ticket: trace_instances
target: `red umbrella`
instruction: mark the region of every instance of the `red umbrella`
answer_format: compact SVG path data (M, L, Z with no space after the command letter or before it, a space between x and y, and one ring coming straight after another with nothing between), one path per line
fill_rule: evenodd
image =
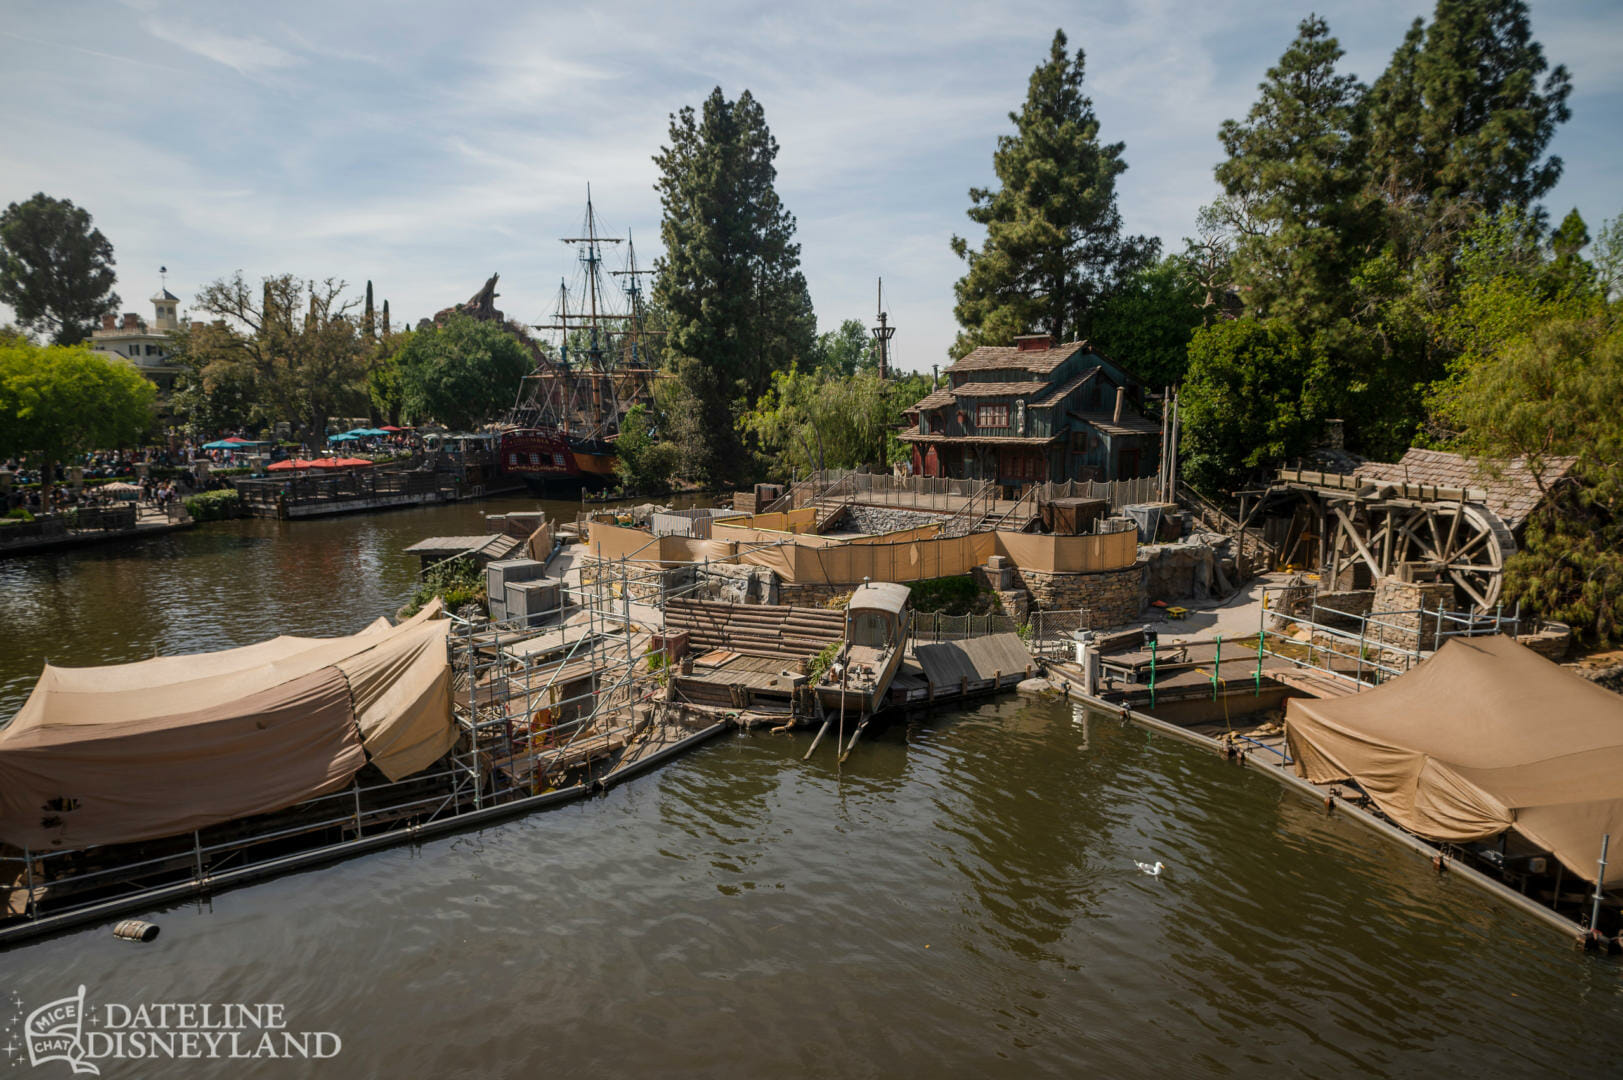
M404 432L411 429L388 425L384 425L378 430L394 433Z
M340 457L329 459L321 459L312 463L316 468L341 468L370 466L374 463L366 459Z
M267 467L269 471L291 470L309 468L316 463L305 460L285 459L285 460L274 462Z
M254 440L250 440L240 437L232 436L221 441L231 443L257 445Z

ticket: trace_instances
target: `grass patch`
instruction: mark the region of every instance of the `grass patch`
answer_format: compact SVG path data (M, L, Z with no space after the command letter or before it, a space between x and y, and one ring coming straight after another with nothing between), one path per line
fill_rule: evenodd
M952 615L978 615L1002 613L1002 606L996 593L979 585L972 575L959 575L909 583L911 593L909 602L916 612L928 614L937 613Z

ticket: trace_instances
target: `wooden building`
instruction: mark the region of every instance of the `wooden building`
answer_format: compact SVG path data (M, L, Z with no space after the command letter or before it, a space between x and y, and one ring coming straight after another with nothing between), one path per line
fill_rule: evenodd
M990 480L1015 488L1042 481L1131 479L1154 474L1158 468L1160 422L1142 416L1143 386L1121 366L1082 341L1055 345L1049 335L1025 335L1010 346L982 346L947 368L945 383L907 410L911 426L899 436L913 445L913 471L917 475Z

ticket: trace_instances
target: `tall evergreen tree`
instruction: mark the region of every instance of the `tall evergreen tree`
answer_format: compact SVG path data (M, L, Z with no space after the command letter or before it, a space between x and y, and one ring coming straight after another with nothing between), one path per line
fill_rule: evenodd
M964 238L953 236L951 249L968 264L966 274L955 284L955 314L962 328L952 351L959 357L981 344L998 344L1026 331L1047 331L1059 341L1086 336L1092 309L1120 278L1155 260L1159 243L1141 236L1123 237L1116 200L1115 181L1126 169L1123 142L1102 144L1092 101L1083 91L1085 60L1083 49L1070 56L1064 31L1056 31L1048 58L1033 71L1022 110L1010 114L1016 133L1000 137L992 163L1001 186L997 190L971 188L969 218L987 229L982 249L973 252Z
M1506 205L1526 211L1551 190L1562 173L1560 157L1542 157L1558 125L1569 118L1570 75L1564 65L1549 70L1540 44L1532 38L1527 5L1523 0L1438 0L1430 26L1416 18L1385 72L1370 89L1370 165L1379 188L1396 204L1428 207L1433 221L1456 201L1493 214Z
M1300 22L1298 35L1259 87L1261 94L1244 121L1225 121L1218 136L1228 156L1215 170L1226 197L1219 206L1238 235L1234 263L1236 278L1249 306L1261 316L1289 316L1304 330L1318 329L1351 312L1353 298L1347 284L1376 237L1377 207L1367 190L1362 166L1365 150L1360 100L1364 89L1355 76L1335 70L1343 52L1324 19L1314 16Z
M732 401L739 396L754 398L770 386L772 374L811 354L815 334L815 320L794 237L795 221L775 192L777 143L768 128L762 107L747 90L730 102L717 86L698 111L688 106L670 118L669 142L654 159L661 173L656 185L663 207L661 231L665 252L658 262L654 300L667 322L666 348L680 380L699 410L695 429L707 435L685 446L684 473L694 480L734 476L742 459L733 440Z
M50 332L56 344L73 345L89 337L97 317L117 310L120 298L111 290L115 280L113 246L92 223L91 215L68 199L58 200L39 192L23 203L11 203L0 215L0 299L14 308L19 323L26 329Z

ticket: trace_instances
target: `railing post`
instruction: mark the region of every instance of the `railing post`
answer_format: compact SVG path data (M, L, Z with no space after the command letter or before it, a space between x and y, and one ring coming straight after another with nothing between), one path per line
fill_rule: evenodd
M30 850L26 846L22 849L25 867L25 879L27 891L27 899L25 907L29 918L37 918L37 913L35 909L35 893L33 877L32 860Z
M1597 928L1600 905L1603 897L1603 891L1604 875L1606 867L1610 835L1608 833L1603 836L1603 843L1600 857L1590 920L1590 929L1593 933Z

